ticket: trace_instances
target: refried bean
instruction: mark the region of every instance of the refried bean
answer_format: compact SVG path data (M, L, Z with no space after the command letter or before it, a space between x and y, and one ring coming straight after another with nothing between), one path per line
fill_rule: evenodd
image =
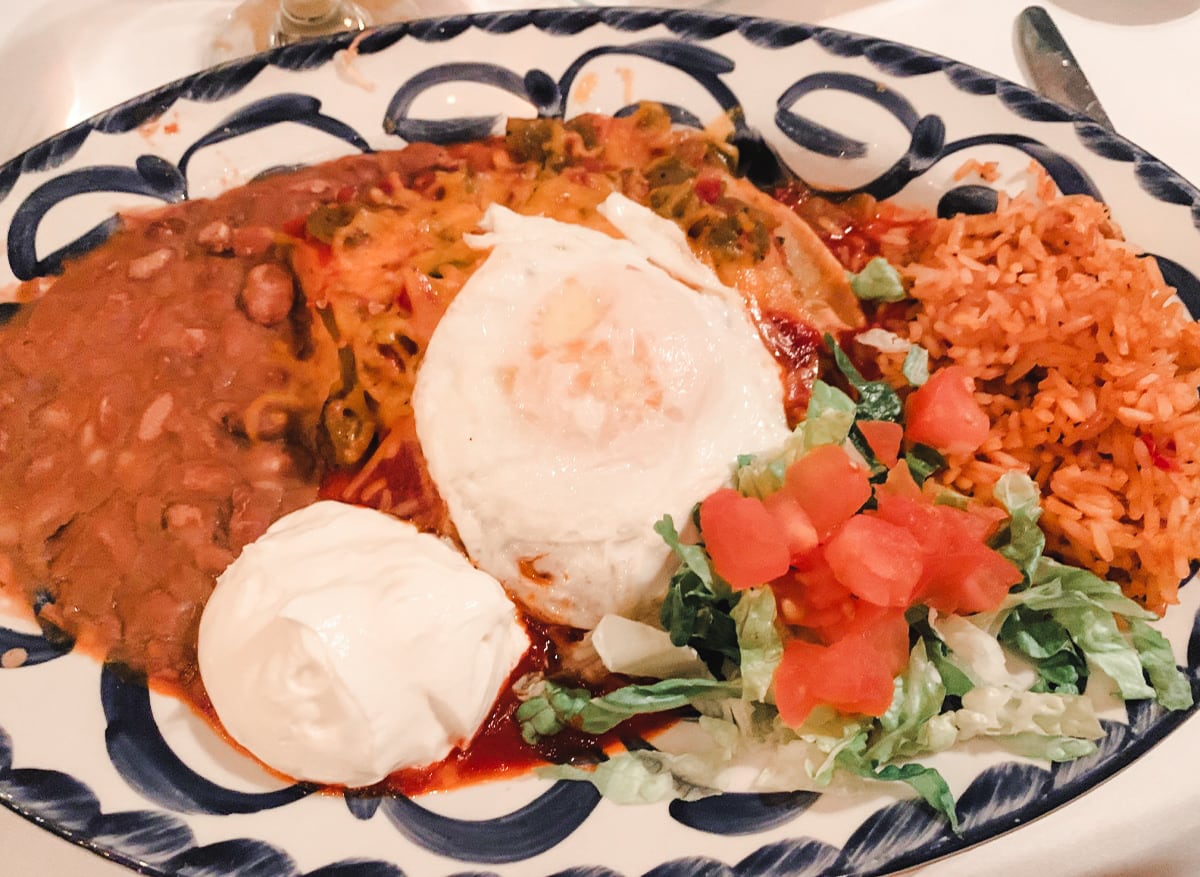
M121 228L105 245L75 261L43 294L44 280L20 290L33 301L21 307L0 334L0 579L33 606L44 626L77 640L80 647L161 680L194 689L196 627L217 574L276 518L315 500L322 470L315 435L322 405L338 374L334 350L318 343L275 230L289 219L309 213L335 190L367 190L391 171L421 156L359 157L257 182L210 201L191 202L125 218Z

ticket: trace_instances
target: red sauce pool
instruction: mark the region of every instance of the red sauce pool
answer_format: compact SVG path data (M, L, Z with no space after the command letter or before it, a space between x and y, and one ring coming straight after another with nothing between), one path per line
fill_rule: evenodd
M634 717L606 734L595 736L567 729L552 737L543 738L535 747L524 740L515 714L521 702L513 692L512 683L528 673L541 673L554 678L562 664L553 638L567 634L567 629L552 630L531 619L524 619L532 645L507 682L485 723L467 748L455 750L438 764L396 772L377 786L364 790L364 794L402 794L408 796L453 789L484 781L521 776L541 766L552 764L591 765L603 760L604 753L620 749L624 740L651 737L678 721L681 711ZM611 676L599 685L588 686L596 693L603 693L625 684L626 680Z
M443 760L431 765L397 771L376 785L354 791L361 797L400 795L411 797L433 792L448 791L483 782L523 776L542 766L557 764L592 765L604 760L605 754L623 750L626 741L648 740L675 724L684 712L680 710L636 716L603 735L591 735L569 729L531 745L524 740L515 714L521 703L511 686L525 674L540 673L554 679L562 670L555 638L572 637L578 633L565 628L550 628L530 618L523 618L532 645L504 685L487 719L467 748L456 748ZM182 686L155 679L149 682L152 689L186 703L230 745L249 757L258 759L226 733L201 686ZM610 676L600 683L586 686L596 694L603 694L629 682L624 677ZM288 783L296 781L258 761L267 772ZM329 786L322 790L330 794L344 794L345 787ZM583 686L568 679L568 684Z

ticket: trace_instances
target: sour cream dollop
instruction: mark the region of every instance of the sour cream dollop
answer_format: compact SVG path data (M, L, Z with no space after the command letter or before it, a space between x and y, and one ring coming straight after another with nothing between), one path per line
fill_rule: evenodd
M323 501L279 519L222 574L203 614L199 630L199 669L216 713L229 734L264 763L296 779L358 787L378 782L396 770L434 763L473 738L530 642L514 606L497 582L440 539L379 511Z

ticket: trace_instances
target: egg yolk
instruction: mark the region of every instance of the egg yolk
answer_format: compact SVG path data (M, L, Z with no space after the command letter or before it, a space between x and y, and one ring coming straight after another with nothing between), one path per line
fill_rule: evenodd
M624 294L612 294L609 287L603 287L574 276L548 297L534 319L530 340L519 360L500 369L500 386L516 411L539 428L556 430L561 437L583 441L609 441L656 418L680 421L684 414L667 403L669 387L653 347L639 330L635 321L626 318L629 310ZM623 269L615 280L618 284L638 284L638 271ZM555 399L554 405L546 405L546 399Z

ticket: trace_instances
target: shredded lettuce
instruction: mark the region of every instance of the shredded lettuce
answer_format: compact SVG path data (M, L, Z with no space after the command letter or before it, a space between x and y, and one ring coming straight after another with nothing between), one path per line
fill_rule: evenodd
M912 387L919 387L925 384L929 378L929 355L927 350L919 345L913 344L909 348L901 368L903 376Z
M1011 593L996 615L1000 622L997 632L999 641L1030 660L1039 675L1033 690L1067 695L1083 691L1091 667L1099 668L1113 680L1124 700L1153 698L1170 710L1192 706L1191 685L1176 665L1169 643L1146 622L1157 617L1124 595L1118 585L1082 569L1063 564L1043 556L1045 538L1038 525L1040 496L1036 484L1025 474L1010 471L998 480L993 493L1012 516L995 547L1022 570L1027 587Z
M1005 654L997 640L970 620L961 616L950 615L931 618L930 625L953 656L955 664L969 679L971 688L980 685L997 685L1020 689L1028 688L1026 680L1020 678L1010 671Z
M770 588L765 587L743 592L742 597L731 613L737 627L737 639L741 655L740 672L743 699L770 702L768 697L775 671L782 657L783 649L782 639L775 623L776 615L775 597Z
M619 804L644 804L676 799L691 800L711 794L716 791L699 788L683 781L674 775L662 753L653 751L637 750L619 754L589 769L568 765L546 766L538 770L538 775L548 779L564 779L591 782L605 798Z
M782 487L786 469L808 451L821 445L845 443L855 422L857 407L855 402L842 391L818 379L813 385L805 418L779 449L772 453L745 456L738 459L735 474L735 487L744 495L762 499Z
M617 615L605 614L591 633L591 644L608 672L633 676L663 679L673 677L690 678L708 675L708 671L695 650L687 646L675 646L666 632L659 628Z
M852 750L846 750L838 756L838 765L860 776L881 781L898 781L909 785L929 806L946 817L955 833L960 831L955 800L946 781L937 770L915 763L876 765L864 758L857 756Z
M739 598L713 571L708 557L702 546L682 543L671 516L666 515L653 527L681 560L681 566L671 578L660 612L660 621L675 646L689 646L695 649L712 674L723 678L722 669L726 659L736 664L740 662L736 624L730 614Z
M1089 571L1067 566L1044 557L1038 561L1033 578L1033 587L1010 595L1001 609L1025 607L1046 612L1063 627L1089 663L1105 672L1116 684L1122 698L1128 700L1156 697L1155 689L1146 682L1138 652L1120 629L1116 618L1148 620L1155 616L1124 596L1116 584L1101 579Z
M997 550L1021 570L1026 583L1031 583L1045 546L1045 537L1038 524L1041 513L1040 504L1040 492L1035 482L1025 473L1010 471L999 477L993 489L993 495L1008 511L1010 519L1004 531L1000 536Z
M526 691L527 698L517 710L516 717L521 724L523 737L531 743L544 736L551 736L570 726L589 734L602 734L635 715L675 710L705 698L740 696L740 685L708 679L667 679L648 685L628 685L602 696L594 697L587 689L566 687L546 679Z
M962 697L962 707L952 713L952 719L958 730L958 740L963 741L978 736L1003 737L1027 733L1056 737L1071 737L1085 740L1098 739L1104 735L1091 700L1080 695L1067 695L1017 690L1005 686L987 685L974 688Z
M935 449L929 446L914 442L909 448L905 455L905 461L912 476L917 485L923 485L928 478L946 466L945 458Z
M819 380L814 383L805 419L802 424L804 449L808 450L821 445L832 444L840 444L845 441L855 420L856 405L850 397L838 389Z
M1066 762L1090 755L1097 751L1097 746L1093 741L1073 737L1049 736L1039 733L1027 732L997 737L996 740L1006 749L1020 756L1054 762Z
M1192 689L1187 677L1179 670L1170 644L1162 634L1140 619L1130 619L1129 624L1132 643L1149 678L1159 704L1169 710L1182 710L1190 708L1194 701Z
M906 295L902 280L896 269L883 257L875 257L857 274L848 272L848 279L851 287L857 297L864 300L891 302L902 300Z
M928 722L941 712L946 694L946 688L935 664L930 660L924 643L919 641L912 650L906 670L896 679L896 693L891 706L878 721L879 734L873 738L865 754L866 758L875 764L887 763L898 757L910 757L933 749L928 734ZM939 746L945 741L936 741Z
M859 395L856 407L857 418L867 420L900 421L903 411L903 406L895 391L886 382L866 380L832 336L827 333L824 337L825 343L833 354L836 365Z
M884 328L874 327L854 335L855 341L860 344L871 347L886 353L904 353L905 357L901 369L902 374L910 386L917 387L921 386L929 379L929 352L924 348Z
M906 339L891 331L876 326L857 333L853 338L858 344L872 347L884 353L908 353L913 344Z
M1088 673L1085 658L1076 646L1066 628L1056 620L1051 613L1018 606L1006 618L998 634L999 642L1028 659L1035 668L1038 678L1032 690L1074 694L1082 692Z

